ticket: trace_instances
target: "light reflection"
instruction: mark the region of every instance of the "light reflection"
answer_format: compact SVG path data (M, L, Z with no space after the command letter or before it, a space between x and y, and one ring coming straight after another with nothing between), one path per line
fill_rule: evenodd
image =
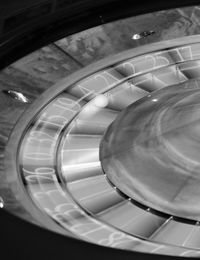
M134 34L132 37L133 40L137 40L148 37L149 36L155 34L155 31L151 30L149 31L145 31L138 33Z
M2 197L0 197L0 208L4 208L4 201Z
M63 171L70 171L68 172L73 171L73 173L75 169L77 171L80 170L78 171L85 169L90 170L88 169L93 168L99 167L101 166L100 162L92 162L90 163L85 163L73 164L75 165L71 164L63 165L62 167Z
M133 40L137 40L141 39L141 38L140 34L134 34L132 37Z
M102 108L107 106L108 104L108 98L104 95L99 95L93 100L95 101L93 101L95 106Z
M8 95L12 98L21 102L25 103L29 103L30 101L25 95L19 92L12 90L4 90L3 93Z

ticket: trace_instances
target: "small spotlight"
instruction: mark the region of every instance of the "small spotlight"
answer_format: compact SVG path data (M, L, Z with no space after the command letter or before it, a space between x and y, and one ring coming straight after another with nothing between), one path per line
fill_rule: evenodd
M108 102L108 97L104 96L106 95L101 94L99 95L98 96L94 98L93 102L95 102L93 104L97 107L103 108L107 106L109 101Z
M142 38L140 34L134 34L132 37L133 40L138 40Z
M149 36L155 34L155 31L149 30L151 31L146 31L134 34L132 37L133 40L137 40L148 37Z
M29 103L30 101L25 95L19 92L12 90L3 90L3 93L9 96L14 99L24 103Z
M4 202L1 196L0 199L0 208L3 208L4 206Z

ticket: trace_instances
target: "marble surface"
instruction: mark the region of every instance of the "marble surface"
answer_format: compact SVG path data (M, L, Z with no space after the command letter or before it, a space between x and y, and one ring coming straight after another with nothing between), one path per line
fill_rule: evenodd
M15 180L9 179L9 184L5 171L4 159L5 155L5 148L9 138L9 136L18 120L23 114L26 115L25 111L29 108L32 103L46 90L54 85L59 80L69 75L80 68L80 66L56 47L52 44L34 52L27 56L12 64L4 70L0 72L0 89L1 93L0 98L0 107L1 111L0 120L0 188L1 192L0 196L4 199L6 209L15 213L27 219L34 221L28 213L21 206L15 194L13 194L13 190L17 190L17 184ZM30 99L31 103L22 103L3 93L3 91L13 90L22 93Z
M189 35L200 34L200 6L188 7L180 9L176 9L147 14L116 21L112 23L105 24L62 39L56 42L61 48L70 54L85 65L87 65L100 59L120 52L126 50L146 44L166 40L172 39ZM135 41L132 38L133 35L144 31L150 31L151 29L156 33L148 37Z

